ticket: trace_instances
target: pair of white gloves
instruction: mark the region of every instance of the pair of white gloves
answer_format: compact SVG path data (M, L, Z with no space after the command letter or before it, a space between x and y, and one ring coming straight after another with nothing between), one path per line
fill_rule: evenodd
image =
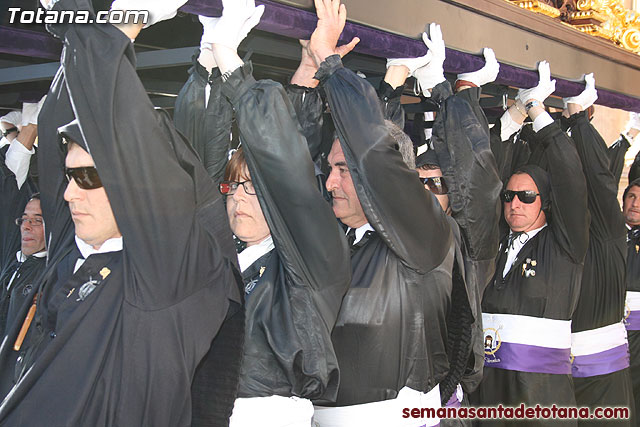
M210 17L200 16L199 18L204 28L201 43L201 48L211 48L211 44L220 44L236 50L241 41L246 37L250 30L258 24L264 11L264 5L255 6L255 0L222 0L223 12L221 17ZM158 22L172 18L176 15L179 8L185 4L187 0L114 0L111 6L111 10L149 10L149 20L145 27L146 28Z
M556 81L551 79L550 72L550 67L548 61L543 61L538 64L539 82L537 86L529 89L520 89L516 98L524 104L529 100L534 99L543 102L555 91ZM583 76L585 83L585 89L578 96L563 98L564 109L567 109L568 103L578 104L584 110L591 106L597 99L597 91L595 88L595 79L592 72Z
M419 89L426 97L430 97L430 90L438 84L445 81L443 65L446 58L446 51L441 29L439 25L432 22L429 26L429 35L426 31L422 35L422 39L428 49L427 54L421 57L413 58L402 58L388 59L387 63L387 67L398 65L405 65L409 70L409 75L416 78ZM472 82L477 86L481 86L487 83L494 81L499 71L499 65L495 57L493 50L489 48L485 48L483 52L485 59L485 66L474 72L459 74L457 80L464 80Z

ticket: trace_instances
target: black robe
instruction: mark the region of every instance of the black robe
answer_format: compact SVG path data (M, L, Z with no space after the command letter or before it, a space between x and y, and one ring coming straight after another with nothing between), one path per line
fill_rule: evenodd
M587 249L588 217L585 180L578 155L572 142L555 122L540 130L535 136L545 149L541 159L550 175L552 188L551 217L549 224L525 243L504 279L502 275L506 259L506 234L500 246L494 280L485 290L482 302L483 313L508 314L569 321L573 315L578 299L583 267L582 263ZM571 373L561 374L537 373L495 368L485 363L484 377L477 391L472 397L472 403L484 406L504 405L517 407L521 403L531 406L537 403L542 405L575 406ZM504 420L496 420L482 425L503 425L509 423ZM524 275L524 269L535 270L535 275Z
M222 79L218 68L214 68L210 74L197 60L198 52L193 56L193 65L189 70L189 78L180 91L176 99L174 113L174 122L177 130L181 132L193 146L209 175L216 184L222 180L227 159L227 154L231 143L230 134L233 111L231 105L221 92ZM205 89L208 85L210 87L209 100L205 107Z
M460 378L446 376L452 368L447 352L447 317L450 307L453 283L452 279L455 251L451 231L444 213L433 196L426 192L414 171L407 168L386 128L378 97L370 84L343 67L338 55L334 55L323 61L316 75L326 94L334 122L357 194L366 216L375 232L368 233L352 256L352 284L344 299L332 337L341 370L341 382L336 405L341 406L393 399L404 386L426 393L440 382L441 393L451 395ZM455 338L467 337L462 347L470 345L470 322ZM465 321L473 320L468 308Z
M617 183L609 168L610 167L606 144L595 128L590 124L586 111L570 116L567 124L581 160L587 184L588 204L590 213L589 244L585 259L579 301L572 318L572 333L581 332L619 323L624 315L625 291L626 227L617 197ZM585 377L574 377L576 402L579 407L633 407L633 397L629 368L624 368L607 374ZM634 425L633 419L618 423L625 425ZM579 424L588 424L583 420Z
M255 81L250 63L233 72L222 86L222 91L234 108L241 140L251 178L276 248L267 260L257 259L258 274L245 276L245 283L256 282L246 301L246 336L238 397L258 397L274 395L300 397L322 402L334 402L338 391L338 365L330 337L344 295L350 283L349 253L343 233L330 207L316 188L313 164L307 142L301 131L294 109L281 85L269 80Z
M474 318L472 338L473 346L462 382L464 392L469 393L476 389L482 378L484 362L484 339L481 316L481 300L484 290L493 276L495 268L495 257L498 250L500 209L499 195L502 185L495 160L490 149L488 121L479 105L481 88L472 88L461 91L452 97L449 83L441 83L433 89L431 98L441 105L433 126L432 143L437 155L439 164L449 188L449 204L453 218L460 228L460 237L456 239L462 255L466 287Z
M62 25L49 28L64 44L62 62L40 116L41 140L47 162L40 162L42 182L47 183L45 213L53 237L51 260L41 287L44 294L31 330L34 362L0 406L0 422L4 425L188 425L191 421L191 382L197 365L205 355L225 318L238 311L240 296L232 265L231 239L223 203L189 144L176 133L167 117L155 111L135 71L135 58L130 40L112 25ZM76 117L101 178L124 241L123 251L91 255L77 272L65 281L65 265L73 265L73 236L63 232L70 229L68 210L59 196L65 188L61 161L64 157L54 131L68 120L70 111ZM54 10L91 10L91 3L84 0L61 0L54 5ZM0 348L0 364L12 357L16 331L13 327ZM90 278L98 282L91 294L79 293ZM236 394L232 383L227 392Z

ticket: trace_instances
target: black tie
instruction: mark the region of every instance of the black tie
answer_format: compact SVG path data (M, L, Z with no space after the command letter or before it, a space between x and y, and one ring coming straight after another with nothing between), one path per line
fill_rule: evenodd
M627 241L632 241L636 243L640 242L640 226L636 226L628 230L627 237Z
M356 236L356 229L354 228L350 228L346 235L348 244L349 247L352 248L355 242Z

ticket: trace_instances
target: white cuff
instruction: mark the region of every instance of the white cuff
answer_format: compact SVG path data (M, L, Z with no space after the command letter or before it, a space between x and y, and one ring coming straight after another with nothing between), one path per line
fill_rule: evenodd
M553 118L545 111L546 112L543 112L538 116L536 118L533 122L533 129L536 133L545 127L554 122Z
M11 142L6 154L5 164L14 174L16 178L18 188L20 189L26 180L28 174L31 156L35 153L34 149L29 150L20 143L16 138Z
M515 133L521 129L523 125L518 123L514 121L507 109L500 119L501 125L501 141L506 141Z

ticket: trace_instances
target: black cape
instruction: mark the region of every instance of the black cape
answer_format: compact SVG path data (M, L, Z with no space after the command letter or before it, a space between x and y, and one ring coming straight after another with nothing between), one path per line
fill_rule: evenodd
M232 269L231 239L223 203L189 144L176 133L167 117L155 111L135 71L135 58L130 40L112 25L63 25L49 28L64 44L62 63L41 114L41 144L48 147L47 162L41 162L43 182L47 182L46 212L54 215L44 220L52 226L52 261L42 286L44 296L32 330L40 333L33 342L37 355L32 366L0 405L0 423L8 425L188 425L191 421L191 381L199 361L204 357L230 309L240 305L238 283ZM72 119L71 112L78 120L88 148L93 157L124 240L124 250L99 257L92 255L68 281L58 280L59 266L71 256L68 212L59 196L65 187L61 161L64 157L54 130ZM64 292L74 282L80 284L99 275L103 278L93 292L83 299ZM89 2L82 0L61 0L53 6L57 10L92 10ZM12 329L0 349L0 364L11 357L16 330Z

